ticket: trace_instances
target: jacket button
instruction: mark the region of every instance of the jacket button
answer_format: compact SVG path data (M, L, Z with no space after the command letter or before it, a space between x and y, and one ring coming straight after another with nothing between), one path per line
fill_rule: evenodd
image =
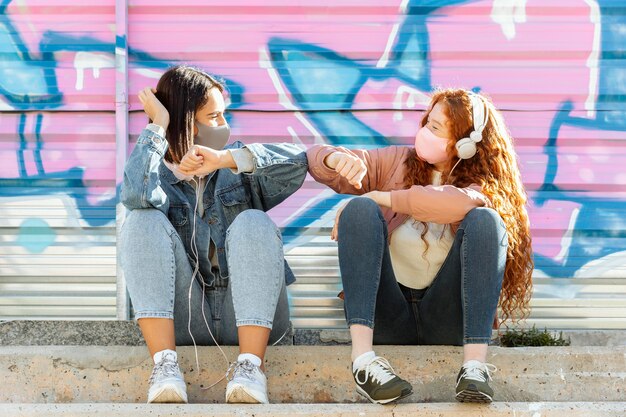
M161 143L161 139L157 137L158 138L153 138L153 140L156 144L160 144Z

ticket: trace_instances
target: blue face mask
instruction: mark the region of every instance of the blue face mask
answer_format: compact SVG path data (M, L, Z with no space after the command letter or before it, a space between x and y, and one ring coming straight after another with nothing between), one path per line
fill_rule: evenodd
M221 125L216 127L208 126L198 122L195 122L198 132L194 139L194 143L198 145L203 146L217 150L221 150L228 142L230 135L230 128L228 124Z

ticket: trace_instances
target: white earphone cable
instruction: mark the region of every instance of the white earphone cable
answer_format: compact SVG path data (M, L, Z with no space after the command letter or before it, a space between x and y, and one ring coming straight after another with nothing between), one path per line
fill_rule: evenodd
M197 214L200 197L201 199L208 184L208 179L206 182L203 189L200 190L201 181L197 181L194 177L190 180L195 184L195 195L196 199L194 209L192 233L190 245L192 253L196 261L193 273L191 279L188 294L188 332L193 342L195 355L196 366L199 373L200 369L198 353L196 341L191 330L191 304L192 292L194 281L199 271L199 253L196 240L196 228ZM213 341L222 354L226 362L227 367L229 367L230 362L228 357L216 340L209 326L204 308L206 289L206 285L204 280L200 280L202 284L202 301L201 305L202 315L207 329ZM216 385L224 379L228 373L227 370L225 375L207 388L201 388L206 390Z

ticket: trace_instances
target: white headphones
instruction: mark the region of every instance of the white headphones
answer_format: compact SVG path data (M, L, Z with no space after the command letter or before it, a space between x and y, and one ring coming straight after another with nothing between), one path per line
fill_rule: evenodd
M489 115L489 111L483 100L476 94L468 91L468 94L472 104L472 113L474 130L470 133L469 137L463 138L457 141L456 145L457 154L460 159L468 159L474 156L477 151L476 143L477 143L483 140L482 134L488 120Z

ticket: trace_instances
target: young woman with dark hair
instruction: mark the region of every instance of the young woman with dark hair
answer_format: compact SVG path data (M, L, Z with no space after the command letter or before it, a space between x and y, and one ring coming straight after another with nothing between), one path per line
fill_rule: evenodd
M293 144L245 144L234 142L229 144L230 130L225 118L224 86L206 72L186 66L177 66L164 73L155 89L147 88L139 92L139 98L151 122L141 133L135 147L126 164L121 194L122 202L129 211L121 229L119 244L119 257L137 320L155 364L150 383L148 402L187 402L186 386L177 362L176 345L214 344L239 345L240 355L232 365L226 393L226 403L268 403L267 383L263 370L263 360L267 345L281 339L290 329L289 313L285 286L295 279L284 259L281 234L266 212L283 201L300 187L307 173L306 153Z

